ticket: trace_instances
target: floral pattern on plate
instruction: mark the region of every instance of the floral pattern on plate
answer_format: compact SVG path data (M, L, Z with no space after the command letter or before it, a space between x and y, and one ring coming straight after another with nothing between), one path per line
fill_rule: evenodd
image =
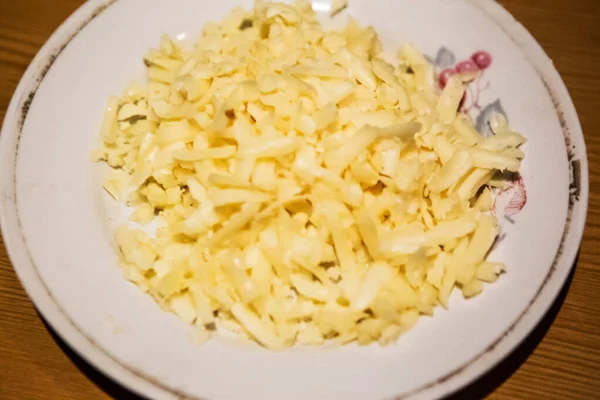
M495 113L503 114L508 120L508 117L499 98L486 104L482 104L481 94L491 88L491 82L485 79L485 71L492 65L493 57L488 51L482 50L476 51L467 59L457 62L457 57L451 50L443 46L438 51L435 57L429 59L438 69L437 83L440 89L444 88L450 76L457 73L470 72L481 72L481 77L469 83L460 104L460 111L472 119L477 130L484 137L489 137L492 133L489 122L491 115ZM527 202L527 193L522 176L516 176L508 187L496 192L494 203L494 212L498 217L514 224L514 218L525 206Z

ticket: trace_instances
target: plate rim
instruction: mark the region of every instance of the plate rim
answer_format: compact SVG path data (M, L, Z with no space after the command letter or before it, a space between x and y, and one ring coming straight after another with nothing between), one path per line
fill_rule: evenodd
M122 385L140 394L154 398L200 398L191 394L179 391L156 379L147 376L140 370L124 364L80 330L75 322L62 310L37 271L26 244L20 224L15 190L16 182L16 161L20 138L29 107L41 82L60 54L89 22L119 0L88 0L66 19L54 32L37 53L19 82L6 113L0 136L0 165L9 164L0 174L0 226L6 249L14 269L28 295L41 314L59 336L74 349L77 354L103 373ZM568 215L560 246L545 281L525 309L501 336L492 341L484 351L466 363L458 366L450 373L411 391L398 394L393 398L430 398L451 394L484 374L506 357L525 339L548 311L573 268L582 238L586 219L589 188L586 146L579 118L569 92L551 60L537 41L505 8L493 0L464 0L473 6L482 10L515 42L542 79L554 104L562 126L567 152L578 157L580 168L575 173L579 173L577 208L570 197ZM570 156L569 163L571 179L576 178ZM535 63L531 60L530 54L541 60ZM569 147L570 140L575 142L574 150ZM543 64L545 71L540 71L539 64ZM565 248L566 241L572 242Z

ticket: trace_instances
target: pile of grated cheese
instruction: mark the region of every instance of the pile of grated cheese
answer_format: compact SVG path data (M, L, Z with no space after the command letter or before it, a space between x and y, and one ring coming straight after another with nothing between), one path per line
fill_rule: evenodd
M506 119L496 114L490 123L495 136L481 138L466 115L456 112L468 82L478 77L476 73L454 74L440 94L434 87L434 69L412 45L402 45L393 64L384 61L375 29L350 22L343 31L324 31L306 0L292 5L259 2L251 12L236 8L220 24L208 23L194 49L188 49L167 37L144 58L148 69L148 85L131 84L121 98L110 98L101 130L102 146L94 156L114 168L103 186L112 196L135 208L130 221L157 227L151 236L144 227L122 226L116 233L123 275L153 297L163 307L196 326L208 338L213 331L228 332L238 338L253 340L270 349L282 349L294 344L319 345L330 339L335 343L388 344L410 329L421 315L432 315L438 303L445 307L455 286L468 298L477 295L505 269L503 264L485 260L498 232L490 187L499 184L498 171L518 171L523 154L518 148L526 139L509 129Z

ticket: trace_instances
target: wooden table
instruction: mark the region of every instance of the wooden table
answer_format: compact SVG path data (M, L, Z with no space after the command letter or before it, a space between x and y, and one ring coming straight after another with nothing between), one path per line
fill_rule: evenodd
M588 221L576 270L550 313L524 344L496 369L454 397L458 399L490 397L499 399L600 398L600 238L600 73L600 2L596 0L500 0L504 5L528 28L550 55L567 84L579 113L586 137L590 167L590 197ZM130 394L98 373L79 358L48 330L20 285L0 239L0 399L105 399L107 395L118 398L130 398ZM22 74L37 51L52 32L84 0L0 0L0 120L4 118L6 108Z

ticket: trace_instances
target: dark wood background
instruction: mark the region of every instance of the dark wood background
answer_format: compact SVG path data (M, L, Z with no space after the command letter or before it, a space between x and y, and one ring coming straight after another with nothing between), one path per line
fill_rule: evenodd
M587 225L576 269L550 313L521 347L496 369L455 396L456 399L489 397L500 399L587 399L600 398L600 131L600 0L500 0L533 34L554 61L571 93L581 120L588 148L591 190ZM15 275L0 238L0 399L81 399L130 398L131 394L110 381L88 366L51 332L36 312ZM0 122L4 117L11 97L22 74L42 44L69 14L82 4L84 0L0 0Z

